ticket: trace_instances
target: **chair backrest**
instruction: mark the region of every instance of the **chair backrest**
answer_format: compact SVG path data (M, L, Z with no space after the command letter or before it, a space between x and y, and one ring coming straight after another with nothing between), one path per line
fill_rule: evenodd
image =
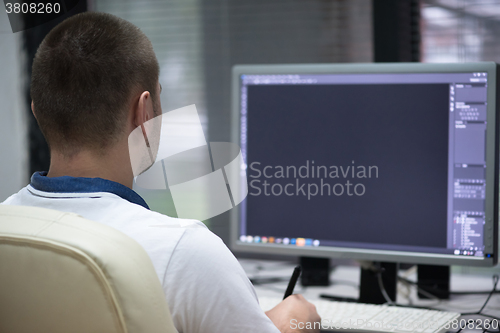
M0 332L36 332L67 333L92 332L165 333L176 332L160 282L150 259L144 249L135 241L119 231L105 225L85 219L75 214L41 208L18 206L0 205Z

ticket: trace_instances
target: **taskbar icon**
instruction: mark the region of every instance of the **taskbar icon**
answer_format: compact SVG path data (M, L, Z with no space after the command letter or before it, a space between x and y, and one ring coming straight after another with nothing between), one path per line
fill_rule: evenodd
M293 238L285 237L283 238L271 236L259 236L245 235L241 235L239 239L244 243L256 243L267 244L288 245L292 245L300 247L311 247L309 246L318 247L320 244L320 240L309 238Z

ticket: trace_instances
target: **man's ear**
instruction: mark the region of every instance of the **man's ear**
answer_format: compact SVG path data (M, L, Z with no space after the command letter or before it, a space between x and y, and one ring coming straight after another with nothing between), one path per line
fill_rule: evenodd
M34 109L35 111L34 107L34 104L32 100L31 105L31 107L32 113L36 120L36 115Z
M142 125L150 119L150 114L152 114L152 107L153 107L150 94L148 91L144 91L139 97L134 109L134 125L137 127Z

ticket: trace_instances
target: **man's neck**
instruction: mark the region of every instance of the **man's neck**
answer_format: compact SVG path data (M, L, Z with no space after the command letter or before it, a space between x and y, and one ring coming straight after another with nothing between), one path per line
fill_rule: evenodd
M94 152L86 150L80 152L71 157L67 157L56 151L51 151L51 162L49 171L47 175L49 177L69 176L76 177L101 178L113 181L132 188L133 180L133 175L128 154L128 146L127 150L119 149L110 149L106 154L97 154Z

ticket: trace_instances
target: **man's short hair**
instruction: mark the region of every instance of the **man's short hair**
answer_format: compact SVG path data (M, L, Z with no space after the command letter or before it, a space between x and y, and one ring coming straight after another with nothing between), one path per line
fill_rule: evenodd
M128 110L133 97L144 91L149 91L156 110L156 96L159 72L159 66L151 42L140 29L131 23L115 16L105 13L87 12L70 17L55 27L44 39L38 49L33 62L31 85L31 95L37 120L51 150L56 149L69 157L84 148L102 152L117 140L124 130L126 123Z

